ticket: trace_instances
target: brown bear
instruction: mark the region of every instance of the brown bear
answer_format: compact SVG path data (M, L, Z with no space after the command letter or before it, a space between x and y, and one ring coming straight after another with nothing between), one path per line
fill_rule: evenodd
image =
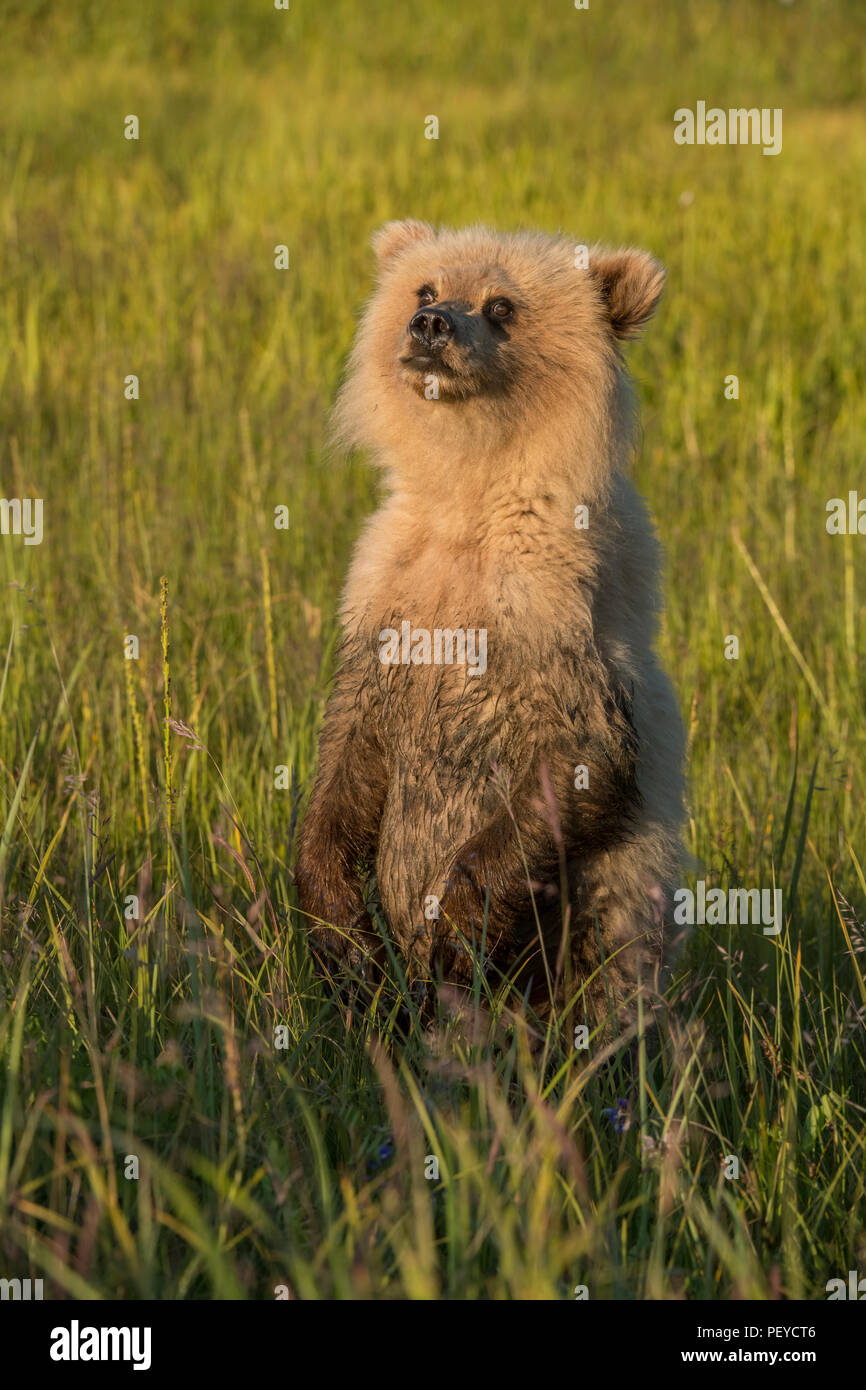
M646 506L627 476L637 417L620 346L649 320L663 288L664 269L643 251L587 249L563 237L472 228L452 232L412 220L387 223L374 237L379 279L362 319L334 416L338 443L369 449L383 469L387 495L358 541L343 595L341 664L321 735L318 775L300 835L296 873L299 907L317 945L357 966L380 954L381 940L368 913L365 877L372 870L389 935L406 963L408 979L470 981L475 961L495 979L507 972L533 1004L577 999L577 1015L596 1025L611 1011L626 1017L641 981L651 986L663 954L665 907L679 858L684 805L684 738L675 694L653 651L659 605L659 549Z

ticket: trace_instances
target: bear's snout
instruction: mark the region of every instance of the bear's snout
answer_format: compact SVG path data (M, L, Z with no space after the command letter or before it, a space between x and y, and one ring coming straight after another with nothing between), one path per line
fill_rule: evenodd
M413 315L408 324L408 332L415 342L429 351L438 351L453 339L456 327L454 317L445 309L441 308L421 309Z

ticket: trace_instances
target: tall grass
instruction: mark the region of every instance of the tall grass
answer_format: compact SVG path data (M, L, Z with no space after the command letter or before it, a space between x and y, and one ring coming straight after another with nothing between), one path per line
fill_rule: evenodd
M865 1263L864 538L827 535L825 502L862 482L866 348L862 64L854 5L747 3L573 9L505 1L478 9L294 5L288 13L194 0L155 18L139 6L3 7L5 123L0 139L2 495L45 499L43 545L4 536L0 698L0 1275L45 1277L50 1297L552 1298L620 1298L824 1296L825 1282ZM402 986L397 961L373 1011L352 1009L315 979L293 896L291 860L332 664L338 584L377 483L363 459L323 461L323 425L370 275L369 230L398 215L543 227L650 248L670 269L662 313L630 354L643 406L643 440L636 468L668 553L662 656L676 677L691 744L690 881L783 887L787 926L777 939L742 928L699 928L671 983L663 1025L616 1047L576 1051L570 1034L553 1025L545 1047L477 982L474 1007L425 1026ZM784 109L784 153L674 146L672 111L703 101ZM140 116L140 141L122 138L127 114ZM423 139L428 113L440 116L440 140ZM274 269L276 245L290 246L290 270ZM724 659L727 635L739 636L739 660ZM723 396L728 374L739 375L739 400ZM124 398L127 375L139 376L140 399Z

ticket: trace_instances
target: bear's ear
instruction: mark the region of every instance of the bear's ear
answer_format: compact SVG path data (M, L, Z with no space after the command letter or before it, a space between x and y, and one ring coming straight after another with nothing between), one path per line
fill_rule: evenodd
M372 234L371 243L379 264L383 265L400 252L412 244L434 239L436 234L435 229L427 223L411 219L400 221L389 221Z
M650 318L661 295L665 279L665 270L661 263L644 251L629 249L610 251L601 248L590 253L589 270L596 277L614 334L621 339L634 337Z

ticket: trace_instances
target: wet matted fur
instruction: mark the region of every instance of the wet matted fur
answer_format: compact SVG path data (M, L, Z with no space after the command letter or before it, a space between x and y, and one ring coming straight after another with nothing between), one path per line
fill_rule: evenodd
M379 942L365 906L363 866L374 868L387 928L412 977L468 981L484 928L485 964L505 971L520 957L519 986L540 1003L555 977L585 986L577 1013L596 1023L612 1003L624 1013L640 979L651 986L665 952L665 911L678 865L684 797L684 738L676 697L654 651L659 603L659 549L647 508L627 476L637 417L620 346L650 318L662 290L664 270L644 251L591 249L585 269L572 240L533 233L505 235L480 227L451 232L410 221L388 224L375 235L379 279L362 319L335 412L336 437L343 445L367 447L384 470L386 497L357 544L343 596L341 663L321 736L318 774L299 839L296 879L302 917L320 948L360 964ZM487 631L487 668L473 674L468 664L382 663L382 634L407 622L413 630ZM574 526L579 506L587 525Z

